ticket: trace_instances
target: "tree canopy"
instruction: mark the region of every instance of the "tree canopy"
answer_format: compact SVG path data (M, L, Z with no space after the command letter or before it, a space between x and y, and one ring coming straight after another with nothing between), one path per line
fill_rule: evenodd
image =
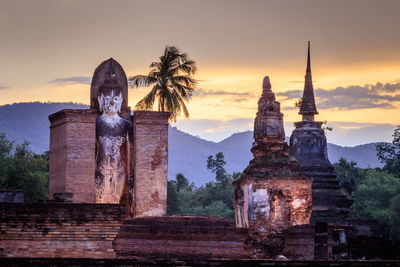
M189 117L189 113L184 102L189 100L196 87L197 81L191 77L196 73L196 63L188 57L187 54L182 52L177 48L173 46L166 46L163 54L159 59L159 61L153 62L150 65L151 70L148 75L137 75L129 78L129 83L130 87L135 88L143 86L148 87L153 86L148 94L135 105L137 109L151 110L156 100L158 101L158 111L167 111L171 112L171 117L174 121L181 112L187 117Z
M363 169L356 167L356 162L349 162L345 159L341 158L338 163L334 164L335 170L340 184L343 188L345 192L354 202L350 209L362 220L372 220L377 222L377 227L374 232L379 235L383 235L395 239L400 240L400 231L398 227L400 224L400 179L387 171L379 169Z
M39 202L47 199L48 193L48 162L49 156L48 152L41 155L31 152L28 141L18 145L14 145L14 142L7 140L5 134L0 134L0 190L20 190L24 192L26 202Z
M234 213L232 201L233 188L232 183L233 179L237 178L241 175L239 173L227 174L224 167L226 163L222 152L218 152L214 157L210 155L207 160L207 168L212 172L216 174L215 181L209 182L204 186L197 188L191 183L181 174L176 174L176 180L168 181L167 196L167 213L172 214L193 215L212 216L226 218L234 218Z
M400 126L398 126L395 130L393 135L393 139L392 143L380 143L376 146L377 154L378 158L384 165L383 169L387 171L400 178Z

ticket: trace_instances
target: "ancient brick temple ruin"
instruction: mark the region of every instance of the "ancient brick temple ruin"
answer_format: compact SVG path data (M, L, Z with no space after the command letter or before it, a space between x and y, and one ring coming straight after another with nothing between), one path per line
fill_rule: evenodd
M301 101L299 114L302 115L302 121L295 123L295 128L290 138L290 155L299 161L303 171L313 180L312 187L313 211L311 219L311 223L316 226L315 249L315 258L325 258L332 257L332 254L340 254L347 257L344 251L334 251L333 246L333 236L337 236L335 241L340 242L339 237L342 234L342 243L345 243L344 238L346 234L346 228L349 236L354 233L355 217L348 208L352 205L352 201L339 191L340 187L334 171L333 167L328 158L327 149L327 143L324 130L321 126L324 123L320 121L314 121L314 116L318 114L313 89L310 55L310 41L308 45L307 63L303 96Z
M77 263L74 259L88 258L112 264L119 263L126 265L140 263L153 264L163 260L167 263L211 263L215 265L247 265L277 258L301 260L350 258L389 258L395 255L386 241L372 236L369 225L361 224L348 209L352 202L340 193L337 180L327 156L326 138L320 122L313 121L317 112L312 85L309 48L303 100L300 110L303 120L297 123L290 140L290 148L286 142L280 105L271 89L269 77L264 78L258 109L254 124L254 142L251 149L254 157L239 179L233 182L234 190L233 203L236 215L235 224L232 220L201 216L166 216L168 145L168 119L170 114L166 112L132 111L128 106L128 89L127 78L122 67L112 58L101 63L94 72L90 94L91 104L89 109L63 110L50 115L50 151L49 200L44 203L30 204L22 203L20 192L14 192L0 203L0 265L14 264L20 260L28 263L39 257L39 263L48 262L50 258L56 258L64 264ZM357 262L346 262L356 266Z
M323 122L314 120L314 116L318 114L314 95L311 70L310 49L310 41L308 44L307 63L303 96L301 101L299 114L302 115L302 120L295 123L295 127L290 138L290 156L298 160L302 170L308 177L312 178L312 215L310 221L310 227L313 227L315 232L314 241L314 259L342 258L359 257L362 253L367 254L371 257L381 257L390 251L390 242L372 236L372 231L373 223L360 222L355 215L351 212L349 208L352 204L352 200L342 193L333 167L328 158L327 147L327 142L324 129L322 128ZM367 240L370 240L370 244L366 246Z
M349 208L352 203L346 196L338 191L340 187L333 169L333 167L328 158L327 149L327 142L324 130L320 126L324 123L320 121L314 121L314 116L318 114L314 97L311 71L310 52L310 42L308 48L307 66L306 70L304 90L299 113L302 117L302 121L295 123L295 128L290 138L290 155L298 160L304 172L313 179L312 188L313 186L313 207L312 222L338 222L342 223L350 217Z
M131 110L128 106L128 87L126 74L118 62L111 58L99 65L95 71L92 79L90 96L91 102L89 110L63 110L49 116L51 124L50 129L50 158L49 191L50 199L61 196L70 196L69 201L76 203L97 203L122 204L129 215L137 217L146 216L162 216L166 214L166 198L168 131L168 124L169 112L136 111L131 116Z
M254 125L254 142L251 150L254 156L245 170L242 177L234 182L234 204L236 216L236 226L248 228L254 240L260 248L269 243L269 251L264 251L266 257L281 251L282 241L276 240L277 234L282 234L283 230L293 226L308 225L312 210L311 187L311 179L302 173L300 165L295 159L289 157L289 148L285 141L285 135L283 125L283 115L280 111L280 103L275 100L275 96L271 89L269 77L264 77L262 94L258 102L258 110Z
M111 58L98 65L93 75L90 94L91 104L89 109L63 110L50 115L50 146L49 201L40 204L0 203L0 257L15 258L27 257L32 258L87 258L132 259L143 261L154 259L250 259L251 251L246 242L247 238L247 229L236 229L231 220L207 217L185 216L166 216L168 145L168 126L169 112L137 111L132 112L128 106L128 89L127 78L123 69L118 62Z

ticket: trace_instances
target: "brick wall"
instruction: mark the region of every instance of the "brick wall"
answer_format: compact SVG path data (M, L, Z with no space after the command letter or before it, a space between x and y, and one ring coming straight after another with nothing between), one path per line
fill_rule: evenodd
M134 218L125 220L117 237L114 243L114 248L117 254L117 258L158 259L190 259L198 261L206 259L241 259L250 258L251 253L250 248L246 245L247 229L236 229L231 219L224 219L212 217L190 216L164 216L162 217Z
M169 112L135 111L133 116L134 142L133 150L134 158L134 217L153 216L161 216L166 214L167 178L168 152L168 122Z
M113 258L117 255L113 249L112 244L120 228L123 211L119 205L94 204L30 204L0 203L0 257L38 257L51 258L55 257L66 258Z
M72 201L80 203L94 203L95 197L94 185L95 161L95 128L96 112L93 110L81 110L65 109L48 116L51 123L50 130L50 143L49 198L52 199L54 193L73 193Z
M285 241L285 245L282 254L286 256L288 259L305 260L314 260L314 241L315 233L313 225L304 225L291 227L283 230L283 236Z

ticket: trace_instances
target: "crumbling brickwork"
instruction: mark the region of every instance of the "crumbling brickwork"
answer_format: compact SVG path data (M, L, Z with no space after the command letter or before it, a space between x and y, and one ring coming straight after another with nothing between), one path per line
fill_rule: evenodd
M117 253L117 258L158 259L195 259L199 261L207 259L245 259L250 257L250 249L246 246L247 233L247 229L236 229L233 224L232 220L211 217L189 216L162 216L164 217L141 218L137 218L125 220L120 232L117 237L114 243L114 248Z
M285 243L282 231L291 227L308 224L311 216L312 207L311 188L312 180L302 172L299 162L295 159L289 157L289 148L284 140L285 136L283 128L283 115L280 111L280 103L275 100L275 96L271 89L270 78L266 76L263 81L263 91L258 103L258 110L254 125L254 142L251 149L254 158L250 161L241 178L233 182L234 190L233 202L235 210L236 226L248 228L250 235L250 242L253 248L253 256L257 258L273 258L282 253Z
M95 196L94 192L95 156L95 126L96 114L94 110L73 110L65 109L48 116L51 123L50 128L50 150L49 173L49 198L53 199L53 193L73 193L71 201L81 203L94 203Z
M170 113L166 112L140 111L135 111L133 118L134 156L134 217L155 216L161 216L166 214L167 180L168 148L168 120Z
M119 205L69 204L32 204L0 203L0 257L41 257L46 258L50 257L71 258L115 258L116 254L112 247L112 243L119 231L123 215L123 210Z

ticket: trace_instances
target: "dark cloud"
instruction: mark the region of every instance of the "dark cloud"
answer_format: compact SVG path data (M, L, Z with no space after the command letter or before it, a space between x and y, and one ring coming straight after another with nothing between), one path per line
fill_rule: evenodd
M74 84L90 84L91 82L91 77L83 76L72 76L74 77L58 78L51 81L48 81L48 83L56 84L57 85L62 86Z
M10 86L5 85L1 83L0 84L0 90L3 90L11 88L10 87Z
M377 108L397 108L392 104L400 101L400 82L383 84L378 82L374 85L368 84L364 86L358 86L338 87L332 90L320 89L315 89L315 95L317 99L317 107L321 109L328 109L332 108L354 110L354 109ZM286 98L284 100L296 99L301 97L303 90L289 90L289 91L278 93L275 95Z
M285 106L281 107L281 110L297 110L300 108L293 106Z
M224 91L206 90L202 89L198 89L194 92L193 96L234 96L247 97L251 97L252 95L252 94L247 92L241 93Z
M246 92L242 93L225 91L217 90L212 90L198 89L193 93L193 97L199 98L212 97L216 97L223 96L227 98L231 101L238 103L248 101L253 95L250 93Z
M291 83L304 83L304 81L288 81Z

